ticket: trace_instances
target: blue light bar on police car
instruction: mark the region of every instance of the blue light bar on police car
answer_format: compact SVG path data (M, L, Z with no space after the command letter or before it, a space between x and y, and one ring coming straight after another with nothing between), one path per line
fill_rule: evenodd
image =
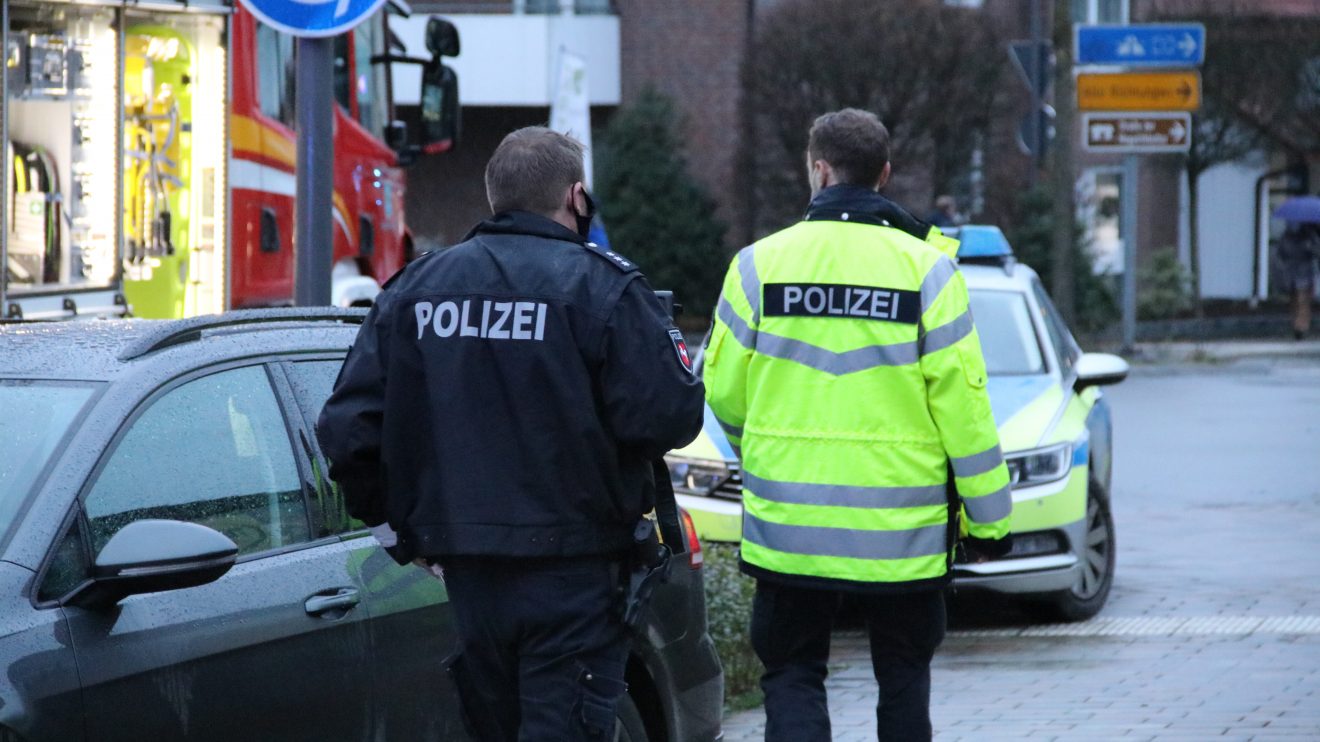
M949 236L956 238L960 243L957 255L958 259L979 258L1007 258L1013 255L1012 247L998 226L988 225L966 225L948 231Z

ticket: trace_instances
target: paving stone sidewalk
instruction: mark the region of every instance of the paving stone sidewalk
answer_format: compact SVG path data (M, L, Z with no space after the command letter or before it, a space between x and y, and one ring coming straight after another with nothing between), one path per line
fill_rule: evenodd
M933 664L932 714L937 740L1170 740L1320 740L1320 620L1314 621L1315 633L1273 633L1273 626L1288 627L1283 619L1247 634L1214 633L1232 627L1231 620L1204 624L1204 631L1155 635L1138 630L1127 636L1123 627L1099 636L1042 636L995 630L952 632ZM875 740L874 706L877 694L864 637L858 633L840 633L835 638L828 689L835 740L849 742ZM725 720L726 742L761 740L764 733L764 710L755 708ZM1058 628L1075 633L1077 625Z
M1203 355L1221 363L1139 365L1128 382L1108 390L1115 419L1114 515L1118 533L1118 566L1113 592L1101 616L1081 624L1034 626L1027 615L989 616L981 603L958 620L933 664L932 714L938 740L1156 740L1175 742L1214 740L1320 740L1320 586L1315 569L1320 533L1320 473L1315 454L1320 434L1320 362L1310 355L1320 343L1220 343L1164 348L1171 355ZM864 639L856 632L836 635L828 688L836 740L874 740L875 686ZM726 742L763 739L763 711L758 708L726 719Z

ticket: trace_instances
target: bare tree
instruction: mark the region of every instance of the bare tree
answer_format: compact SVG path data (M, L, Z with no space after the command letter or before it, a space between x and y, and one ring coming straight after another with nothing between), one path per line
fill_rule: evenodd
M874 111L891 131L895 180L890 192L899 202L950 190L967 169L978 134L987 131L1001 101L999 80L1008 58L997 34L982 11L947 6L937 0L861 3L851 0L784 0L758 18L758 27L743 75L744 105L748 107L742 164L753 171L754 231L762 233L784 226L802 214L807 193L805 154L809 125L819 114L849 106Z
M1194 117L1192 145L1184 160L1189 196L1189 253L1193 305L1196 316L1203 316L1201 289L1199 210L1199 178L1205 171L1219 164L1235 161L1272 144L1280 148L1290 160L1299 161L1320 150L1320 22L1315 19L1272 16L1253 3L1238 3L1222 14L1202 19L1206 26L1207 54L1203 70L1203 105ZM1170 18L1174 8L1156 16Z

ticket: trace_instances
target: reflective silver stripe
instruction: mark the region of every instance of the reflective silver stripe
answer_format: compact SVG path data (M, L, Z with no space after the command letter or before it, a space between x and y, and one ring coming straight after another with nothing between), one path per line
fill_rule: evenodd
M730 424L721 419L718 415L714 415L715 418L720 427L727 435L739 438L743 437L743 428L741 427Z
M928 272L921 284L920 291L922 312L931 307L948 282L957 272L957 266L948 256L942 256Z
M956 477L973 477L991 471L1003 463L1001 447L997 444L991 448L973 455L950 458Z
M871 487L790 482L763 479L744 470L743 475L744 489L763 499L779 503L863 508L901 508L940 505L946 505L948 501L945 485L906 487Z
M743 525L743 538L752 543L778 551L804 555L866 559L898 559L945 554L949 528L942 524L907 530L889 531L878 531L812 526L788 525L764 521L747 512Z
M970 311L965 311L952 321L928 331L918 342L922 356L942 350L955 344L970 334L974 327Z
M838 353L798 340L765 333L761 333L757 341L756 351L762 354L799 363L817 370L838 376L883 366L898 366L914 364L918 359L917 342L870 346Z
M738 256L738 263L742 288L751 311L753 324L760 325L761 284L754 262L754 244L741 250Z
M749 349L756 349L758 332L751 328L737 313L724 297L720 297L717 309L717 317L728 326L739 343Z
M1012 510L1011 487L1007 485L993 493L978 497L962 498L968 515L972 521L981 524L993 523L1009 516Z

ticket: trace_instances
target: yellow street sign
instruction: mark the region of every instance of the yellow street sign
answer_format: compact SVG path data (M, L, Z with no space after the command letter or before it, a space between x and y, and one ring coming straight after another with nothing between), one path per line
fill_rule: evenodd
M1199 109L1201 93L1200 76L1198 71L1111 73L1082 73L1077 76L1077 95L1078 109L1086 111L1195 111Z

